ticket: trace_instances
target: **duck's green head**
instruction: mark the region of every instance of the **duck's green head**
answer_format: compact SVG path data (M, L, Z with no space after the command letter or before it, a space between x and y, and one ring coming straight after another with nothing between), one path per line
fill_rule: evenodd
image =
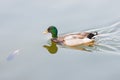
M52 34L52 38L57 38L58 36L57 37L58 32L57 28L55 26L51 26L43 33L51 33Z

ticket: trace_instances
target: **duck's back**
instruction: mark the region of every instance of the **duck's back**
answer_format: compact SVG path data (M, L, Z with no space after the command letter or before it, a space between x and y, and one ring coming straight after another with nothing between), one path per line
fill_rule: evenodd
M84 44L92 42L93 40L86 37L82 38L78 38L80 37L76 35L69 35L71 36L66 36L64 39L64 44L68 46L75 46Z

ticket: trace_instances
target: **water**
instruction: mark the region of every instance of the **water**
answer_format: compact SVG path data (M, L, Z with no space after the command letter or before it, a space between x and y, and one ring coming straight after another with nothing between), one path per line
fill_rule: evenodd
M119 34L117 34L120 26L114 24L119 23L119 15L120 13L119 7L120 0L109 0L111 1L103 0L90 0L92 1L84 0L79 1L77 0L73 1L63 0L57 1L53 0L49 1L27 0L26 1L22 0L14 0L10 1L6 0L1 0L0 3L0 39L0 80L56 80L80 80L78 79L85 80L119 80L120 71L120 63ZM50 45L48 41L50 39L50 35L44 35L41 33L51 25L55 25L58 29L60 34L72 32L87 31L95 30L97 29L100 34L98 41L99 45L95 45L97 46L89 49L93 51L91 52L78 50L67 48L61 46L57 46L56 51L51 54L42 46L46 45ZM105 42L106 40L111 41L111 38L116 39L111 42ZM107 32L106 31L109 27L109 31ZM111 27L113 24L115 28ZM112 35L106 33L111 33ZM106 37L109 36L110 38Z

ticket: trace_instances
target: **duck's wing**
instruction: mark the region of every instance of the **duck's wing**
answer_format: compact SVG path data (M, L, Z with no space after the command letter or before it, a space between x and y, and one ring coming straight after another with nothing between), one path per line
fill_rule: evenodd
M64 39L82 39L86 38L89 34L88 32L78 32L76 33L72 33L66 34L62 36L58 37L61 39L61 38Z

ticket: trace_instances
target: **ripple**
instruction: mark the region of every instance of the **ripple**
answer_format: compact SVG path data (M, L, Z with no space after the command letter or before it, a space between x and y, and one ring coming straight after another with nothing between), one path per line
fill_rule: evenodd
M119 22L112 24L112 25L101 28L96 29L88 30L88 32L95 31L96 31L100 34L94 37L96 37L96 43L95 47L97 47L96 50L97 51L107 52L111 53L109 52L114 53L119 52L116 54L120 54L119 51L120 53L120 22Z

